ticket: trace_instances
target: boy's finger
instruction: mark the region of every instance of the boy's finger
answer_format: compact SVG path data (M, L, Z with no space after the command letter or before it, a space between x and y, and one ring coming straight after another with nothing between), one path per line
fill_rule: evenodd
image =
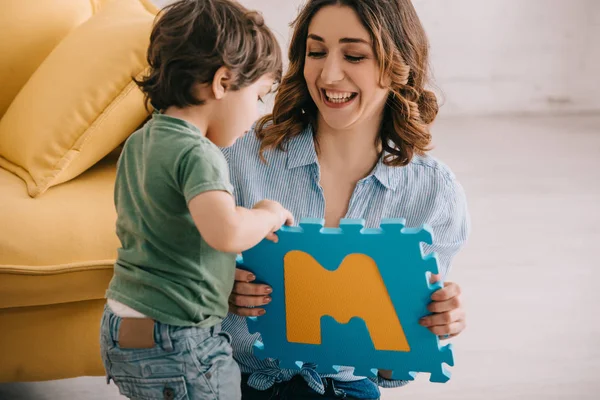
M286 220L285 225L289 225L290 226L294 224L294 218L292 214L290 213L288 213Z

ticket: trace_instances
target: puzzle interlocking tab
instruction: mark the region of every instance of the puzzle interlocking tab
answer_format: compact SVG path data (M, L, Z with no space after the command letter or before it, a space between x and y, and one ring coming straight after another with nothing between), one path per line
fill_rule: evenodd
M299 368L305 363L316 364L319 373L334 373L340 365L355 367L354 374L358 376L371 376L380 369L393 371L393 379L412 380L417 372L429 372L431 382L447 382L451 374L442 364L454 365L452 345L441 346L439 339L426 328L418 324L418 320L429 313L426 307L433 292L442 287L442 283L429 284L430 274L438 274L436 254L423 255L421 243L433 244L430 227L405 228L405 219L384 219L378 228L365 228L362 220L342 220L339 228L325 228L321 219L303 219L297 227L283 227L278 232L279 242L275 243L265 240L253 248L243 253L243 268L255 273L258 282L266 283L273 288L271 303L265 307L266 315L248 320L249 331L260 333L262 341L255 344L255 355L260 358L269 357L279 359L281 368Z

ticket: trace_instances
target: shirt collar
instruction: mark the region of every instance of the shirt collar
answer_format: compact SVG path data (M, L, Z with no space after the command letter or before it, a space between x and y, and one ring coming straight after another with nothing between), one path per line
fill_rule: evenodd
M399 184L402 172L402 167L397 167L389 166L384 163L384 158L387 153L384 153L380 158L373 171L372 174L380 183L388 189L392 190L396 190Z
M313 164L318 164L318 160L314 142L313 128L309 123L306 128L298 135L289 140L287 150L287 168L290 169L301 167ZM387 153L384 153L380 158L371 174L364 178L365 180L373 177L389 190L397 190L403 173L403 168L385 165L384 158Z
M317 155L314 143L312 126L309 123L306 128L298 135L290 139L287 146L287 168L290 169L304 166L316 163L318 162Z

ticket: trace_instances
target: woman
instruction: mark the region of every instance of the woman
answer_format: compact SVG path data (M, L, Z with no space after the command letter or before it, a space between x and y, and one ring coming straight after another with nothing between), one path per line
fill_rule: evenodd
M363 218L367 227L378 227L382 218L406 218L407 226L419 226L425 222L432 227L436 243L425 250L438 252L440 273L446 276L452 258L466 241L469 225L463 190L447 167L425 154L429 147L431 138L428 128L437 114L436 96L425 89L428 58L428 41L410 0L309 0L296 19L289 52L289 69L280 86L272 113L259 121L254 130L226 151L238 204L248 208L264 197L278 201L293 213L297 221L304 217L322 217L326 226L337 227L341 218ZM405 381L391 380L391 371L380 371L376 380L353 376L351 368L342 368L337 375L320 376L309 365L301 370L280 370L276 360L259 360L252 355L252 345L259 336L248 333L245 317L262 315L266 311L259 306L269 303L271 289L264 285L252 284L254 277L247 271L237 270L234 289L230 299L230 314L222 325L231 334L235 358L243 373L243 399L322 399L345 398L373 399L379 397L378 384L383 387L403 386ZM447 281L444 288L434 293L429 309L434 313L419 322L444 339L458 335L465 328L465 314L460 302L460 287Z

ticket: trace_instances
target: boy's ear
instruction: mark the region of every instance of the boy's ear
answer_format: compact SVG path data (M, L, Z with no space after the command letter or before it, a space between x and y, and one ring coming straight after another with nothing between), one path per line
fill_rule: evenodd
M216 72L213 78L212 89L214 97L218 100L222 99L225 95L230 85L232 77L231 71L227 67L221 66Z

